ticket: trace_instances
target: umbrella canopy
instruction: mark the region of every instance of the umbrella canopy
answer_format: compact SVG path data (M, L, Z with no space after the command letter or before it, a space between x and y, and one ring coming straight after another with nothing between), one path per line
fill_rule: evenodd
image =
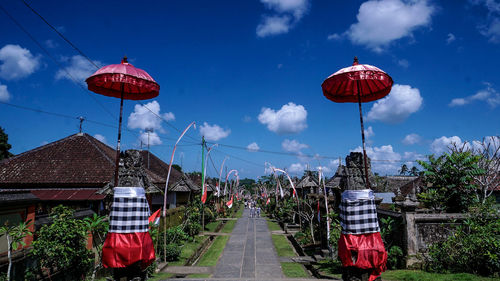
M140 100L150 99L159 95L159 86L150 75L143 70L135 67L128 63L127 57L123 57L121 64L114 64L103 67L91 76L86 79L88 89L96 93L107 96L120 98L120 107L118 131L118 137L115 164L114 186L118 186L118 170L120 153L121 133L123 106L123 99Z
M370 190L370 185L368 175L367 160L365 144L364 128L361 103L373 101L384 97L390 93L393 83L392 78L386 73L377 67L365 64L359 64L356 56L352 66L341 69L328 77L322 84L322 88L324 96L332 101L341 103L348 102L357 102L359 108L364 160L364 166L366 183L366 187Z
M356 57L352 66L343 68L331 75L323 82L322 87L323 93L325 97L335 102L343 103L346 102L358 102L358 93L362 103L363 102L371 102L385 97L391 90L393 83L392 78L386 73L377 67L366 64L359 64Z
M141 69L135 67L127 62L127 58L125 57L120 64L114 64L103 67L95 72L93 75L86 79L88 85L88 89L96 93L107 96L121 98L123 92L123 99L136 100L144 100L153 98L159 95L159 85L148 73Z

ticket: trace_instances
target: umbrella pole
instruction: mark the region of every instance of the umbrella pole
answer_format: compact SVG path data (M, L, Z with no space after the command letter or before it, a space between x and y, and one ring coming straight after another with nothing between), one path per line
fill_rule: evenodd
M119 167L121 140L121 134L122 120L123 106L124 88L123 84L122 87L120 105L119 123L118 130L118 137L116 154L115 163L114 186L118 186Z
M359 80L357 80L358 102L360 117L361 130L362 138L363 151L364 167L365 172L366 188L368 189L372 188L369 181L367 165L367 158L365 146L365 141L364 126L362 113L362 109L360 91L360 84Z

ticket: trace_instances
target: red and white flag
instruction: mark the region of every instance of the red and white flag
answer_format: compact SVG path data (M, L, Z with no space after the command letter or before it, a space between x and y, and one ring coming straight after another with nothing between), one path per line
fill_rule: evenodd
M203 193L201 199L202 203L205 204L207 197L207 185L205 185L203 189Z
M231 200L226 203L226 204L228 208L232 208L233 202L233 196L231 196Z
M159 209L151 215L148 220L150 225L152 223L156 226L158 226L160 222L160 215L161 209Z
M270 197L268 197L266 203L267 206L270 202Z

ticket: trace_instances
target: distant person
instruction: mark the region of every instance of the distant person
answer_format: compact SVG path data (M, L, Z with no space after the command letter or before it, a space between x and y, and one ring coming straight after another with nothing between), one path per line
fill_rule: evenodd
M260 217L261 209L259 205L256 209L256 213L257 217Z
M254 209L253 205L251 205L250 210L250 216L252 219L255 215L255 207Z

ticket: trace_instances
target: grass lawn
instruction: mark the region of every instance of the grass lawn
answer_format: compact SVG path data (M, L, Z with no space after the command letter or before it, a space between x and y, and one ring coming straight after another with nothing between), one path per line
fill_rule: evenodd
M316 264L313 265L314 268L320 272L320 274L326 276L341 279L341 265L340 261L336 260L326 259L320 261Z
M382 279L390 281L487 281L500 280L497 278L489 278L465 273L445 274L431 273L418 270L388 270L382 274Z
M241 218L243 214L244 208L240 203L239 208L235 215L235 218Z
M201 258L196 265L199 266L215 266L226 244L229 239L229 236L217 236L211 246L208 250Z
M215 222L211 222L205 225L205 231L208 232L214 232L216 228L221 222L222 221L213 221Z
M171 262L169 262L169 265L173 265L180 266L184 265L187 259L191 257L198 248L208 237L202 236L196 236L194 240L190 242L186 242L182 248L179 260Z
M286 277L291 278L304 278L309 277L309 274L305 271L304 267L300 264L292 262L281 262L281 265L283 273Z
M286 237L282 235L276 235L272 234L272 240L277 252L278 256L287 257L291 257L296 256L295 253L292 248Z
M236 222L237 221L231 220L228 221L227 220L224 226L221 230L220 232L225 233L230 233L232 232Z
M267 223L270 231L277 231L281 230L281 228L278 223L270 220L267 220Z
M174 274L170 273L164 273L160 272L155 274L151 277L147 279L149 280L152 281L157 281L164 280L168 278L170 278L174 276Z

